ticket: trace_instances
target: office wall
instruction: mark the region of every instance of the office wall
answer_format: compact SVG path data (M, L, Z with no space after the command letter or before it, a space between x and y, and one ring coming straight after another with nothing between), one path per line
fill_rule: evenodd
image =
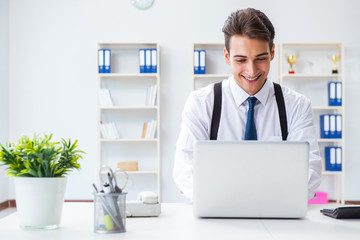
M347 159L346 200L360 200L360 190L356 183L360 181L360 169L359 154L356 150L358 142L360 114L356 105L356 97L360 89L358 77L360 72L360 32L357 27L360 17L357 11L360 5L355 1L333 0L305 1L229 0L208 1L204 0L172 0L166 1L156 0L152 8L146 11L137 10L131 5L131 1L107 0L103 1L91 0L65 0L61 1L37 0L11 0L10 5L10 136L13 140L25 133L41 132L54 133L55 138L67 137L79 139L79 146L88 153L82 163L82 172L70 174L66 199L91 199L91 184L97 177L96 166L96 43L101 41L140 42L159 42L161 49L161 113L162 141L161 145L163 202L182 201L172 180L173 157L180 124L181 111L192 86L192 51L192 42L223 42L221 28L227 16L236 9L250 7L259 8L269 16L276 28L275 43L295 41L296 42L344 42L346 57L346 87L345 92L347 96L346 119L346 153ZM273 81L277 75L276 60L274 60L269 77Z
M8 60L9 62L9 0L1 0L0 3L0 143L5 143L7 139L9 134L8 130L9 126L9 97L8 93L9 67ZM0 166L0 203L1 203L9 199L9 188L8 177L5 176L5 168Z

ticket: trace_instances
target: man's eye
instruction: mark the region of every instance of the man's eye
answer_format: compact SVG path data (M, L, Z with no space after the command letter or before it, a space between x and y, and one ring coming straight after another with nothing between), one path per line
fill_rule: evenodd
M247 61L244 59L236 59L235 61L239 63L243 63Z
M267 60L267 58L258 58L257 61L263 61Z

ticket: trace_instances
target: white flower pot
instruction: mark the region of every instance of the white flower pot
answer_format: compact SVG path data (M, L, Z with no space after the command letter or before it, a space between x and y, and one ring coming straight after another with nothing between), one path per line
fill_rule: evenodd
M63 177L46 178L28 177L14 177L15 186L16 204L19 217L20 227L25 228L52 229L58 228L60 223L67 178Z

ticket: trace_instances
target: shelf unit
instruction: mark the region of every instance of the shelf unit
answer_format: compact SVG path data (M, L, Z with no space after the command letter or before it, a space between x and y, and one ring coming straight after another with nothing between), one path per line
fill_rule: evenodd
M206 50L206 74L194 74L194 57L192 62L193 84L193 90L199 89L209 84L222 81L222 80L231 76L230 67L226 63L224 59L224 43L193 43L192 52L195 50Z
M279 83L288 86L292 89L305 95L311 100L313 107L314 120L317 130L319 147L323 162L322 183L326 177L329 182L336 182L329 184L331 188L335 187L335 199L337 203L344 204L344 199L345 157L345 108L344 110L345 103L344 86L345 88L344 75L344 49L342 43L281 43L278 48L278 69ZM320 138L320 114L342 114L342 139L324 139ZM342 147L342 171L335 172L331 171L325 171L325 146L337 146ZM342 82L342 106L328 106L328 83L331 81L337 81ZM293 67L296 72L293 74L288 74L289 65L287 62L286 55L294 55L298 55L297 61ZM332 70L333 64L329 57L334 54L340 56L339 62L337 64L339 74L331 74ZM318 189L322 190L323 184ZM335 186L330 185L335 184Z
M117 163L121 162L138 161L138 171L127 171L129 178L128 183L124 191L128 193L127 200L136 200L139 192L146 191L151 191L156 192L161 201L160 170L160 75L160 49L158 43L130 43L102 42L97 44L97 49L111 49L111 73L98 73L97 88L97 124L98 128L97 139L98 152L97 161L97 177L102 166L106 165L112 168L113 170L117 168ZM140 73L139 64L139 49L157 49L157 73ZM114 122L120 138L104 138L101 133L99 125L99 121L106 122ZM157 128L155 138L142 138L143 127L145 122L148 122L152 120L157 120ZM100 88L107 88L110 92L112 102L112 106L101 106L100 102ZM146 99L149 89L153 85L157 86L155 106L147 106ZM124 181L124 176L117 176L118 182Z

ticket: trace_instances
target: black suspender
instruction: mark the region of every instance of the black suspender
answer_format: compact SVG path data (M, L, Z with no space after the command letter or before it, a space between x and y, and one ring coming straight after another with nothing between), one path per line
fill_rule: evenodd
M222 95L222 82L219 82L214 84L214 102L212 120L211 125L210 140L216 140L217 138L218 131L220 120L221 115Z
M219 83L214 84L214 103L210 135L210 140L217 140L217 136L220 120L221 115L222 95L222 82L217 82ZM278 108L279 115L282 134L282 138L285 142L287 139L288 134L287 123L286 112L284 99L280 84L274 83L273 82L275 91L275 96Z
M281 126L282 136L283 141L286 141L287 139L288 134L287 121L285 105L284 99L281 87L279 84L273 82L275 93L276 100L278 108L280 123Z

